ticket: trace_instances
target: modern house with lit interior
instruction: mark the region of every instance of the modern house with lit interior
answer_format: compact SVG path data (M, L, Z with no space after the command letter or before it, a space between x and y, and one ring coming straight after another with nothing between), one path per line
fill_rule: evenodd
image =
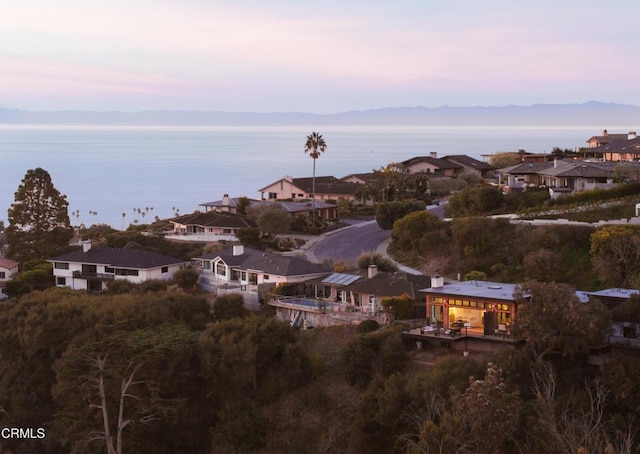
M464 328L466 332L485 335L504 334L510 333L511 327L516 315L516 284L481 281L467 281L444 284L444 277L436 276L431 278L431 287L422 290L426 295L426 316L428 324L447 330L454 330L458 332Z

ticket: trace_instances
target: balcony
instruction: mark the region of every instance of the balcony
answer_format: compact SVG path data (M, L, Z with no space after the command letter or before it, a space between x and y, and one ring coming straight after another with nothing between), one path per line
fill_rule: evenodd
M103 281L112 280L116 279L115 278L114 274L102 273L93 272L79 271L74 271L72 277L75 279L98 280Z
M318 324L318 326L327 326L340 323L344 324L357 323L364 320L373 319L383 324L384 318L378 314L371 314L367 307L354 306L345 302L334 302L301 296L291 296L271 295L268 304L277 308L305 312L311 314L316 314L323 317L335 319L333 323Z

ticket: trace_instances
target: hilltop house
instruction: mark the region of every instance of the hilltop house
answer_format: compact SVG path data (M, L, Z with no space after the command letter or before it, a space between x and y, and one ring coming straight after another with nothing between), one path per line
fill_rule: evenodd
M418 301L423 298L420 289L429 285L429 278L422 275L413 275L405 273L396 273L378 272L376 266L371 266L365 275L357 274L335 273L316 279L311 279L301 283L295 296L273 295L268 304L276 308L276 316L297 326L327 326L343 324L356 324L367 319L372 319L384 324L381 302L384 297L401 297L407 295ZM424 305L419 305L424 314Z
M553 165L550 163L519 163L519 164L500 169L498 170L499 184L504 187L504 191L507 192L513 189L521 189L527 186L539 186L540 182L539 171L547 169Z
M46 260L53 264L53 272L57 286L65 287L92 292L100 292L106 289L107 285L110 281L121 279L136 283L151 279L169 280L177 270L189 264L183 260L144 250L134 249L92 248L90 241L83 244L83 249L52 258Z
M407 172L412 174L416 173L439 174L451 177L462 171L463 166L454 162L444 159L439 159L436 152L431 152L429 156L419 156L406 160L401 163L403 165Z
M616 164L609 162L595 162L567 159L542 164L524 163L498 170L499 183L504 186L505 191L522 188L529 186L547 186L553 198L562 193L578 192L600 188L605 189L613 187L613 180ZM637 163L626 163L631 166ZM637 169L640 173L640 164Z
M611 144L614 142L631 140L636 138L636 132L630 132L627 134L609 134L606 128L600 136L593 136L586 140L589 148L594 148L603 147Z
M600 161L611 161L615 162L622 161L640 161L640 139L635 132L631 132L627 135L624 135L626 139L620 139L605 143L597 147L590 147L582 150L582 154L586 157Z
M554 161L552 166L538 171L539 179L540 184L549 188L553 195L554 189L565 188L577 192L599 188L611 188L613 185L613 165L610 163L601 163L578 161Z
M468 281L445 284L443 277L436 276L431 278L431 288L426 288L421 291L426 294L426 317L428 322L448 330L465 327L468 332L474 332L486 335L492 335L498 332L508 333L516 315L516 307L515 284L481 281Z
M235 241L237 231L243 228L255 228L257 224L245 216L238 215L230 212L219 212L217 211L204 213L196 212L192 214L180 216L169 220L173 227L173 230L167 233L168 237L174 239L208 242L223 240Z
M419 274L411 274L403 272L396 272L392 273L384 272L378 272L373 265L373 274L371 266L368 278L354 283L348 287L353 299L362 308L371 307L373 311L382 309L380 304L383 298L408 296L414 300L419 301L423 299L422 289L429 287L431 282L430 277ZM423 304L419 304L414 308L420 312L415 314L416 318L422 318L425 309Z
M246 303L248 298L257 301L259 289L272 287L278 284L299 282L325 275L331 271L324 265L312 263L298 257L288 256L256 250L239 245L221 251L192 258L191 262L201 273L199 282L201 287L207 290L222 293L234 292L243 293Z
M261 200L282 200L311 199L313 191L313 177L295 178L286 175L285 177L258 190L261 194ZM332 176L321 176L315 178L315 201L324 201L345 199L351 201L355 200L355 193L359 187L358 184L340 180Z
M269 201L249 199L249 207L271 205L278 205L292 217L299 215L311 216L314 205L318 218L327 220L331 220L337 218L337 206L334 204L315 201L315 203L308 201L293 202L273 200ZM236 214L238 205L240 198L230 198L226 193L221 200L199 204L204 207L207 213L211 211L218 212L227 212Z
M462 174L469 174L477 176L479 178L490 178L496 169L495 167L486 162L480 161L465 155L446 155L442 159L459 165L463 168L457 173Z
M366 173L362 173L350 174L343 177L340 180L347 182L359 184L366 184L374 182L376 179L376 174L373 172Z
M4 290L8 281L12 279L18 272L18 262L1 257L0 258L0 301L6 297Z

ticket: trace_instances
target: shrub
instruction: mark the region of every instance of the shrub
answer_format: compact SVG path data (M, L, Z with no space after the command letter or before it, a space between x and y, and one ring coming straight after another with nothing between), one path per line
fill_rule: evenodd
M386 230L391 230L395 222L410 213L417 211L424 211L426 207L425 203L413 200L405 200L401 201L397 201L382 203L378 204L376 212L376 220L381 229Z
M380 271L397 271L397 266L389 259L376 252L364 252L359 256L357 260L358 268L363 270L367 270L371 265L376 265Z
M357 330L358 333L363 334L378 330L379 328L379 324L377 321L373 320L364 320L358 325Z
M187 290L193 289L197 283L199 276L198 272L192 268L183 268L175 272L172 280L181 288Z
M229 293L217 297L214 304L214 313L216 320L227 320L244 316L246 312L244 308L244 298L241 294L235 293Z

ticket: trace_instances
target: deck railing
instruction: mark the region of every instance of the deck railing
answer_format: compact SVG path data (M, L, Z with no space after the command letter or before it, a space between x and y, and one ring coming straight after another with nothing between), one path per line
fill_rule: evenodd
M106 280L114 280L115 278L114 274L102 273L93 272L79 271L73 271L72 277L78 279L83 279Z

